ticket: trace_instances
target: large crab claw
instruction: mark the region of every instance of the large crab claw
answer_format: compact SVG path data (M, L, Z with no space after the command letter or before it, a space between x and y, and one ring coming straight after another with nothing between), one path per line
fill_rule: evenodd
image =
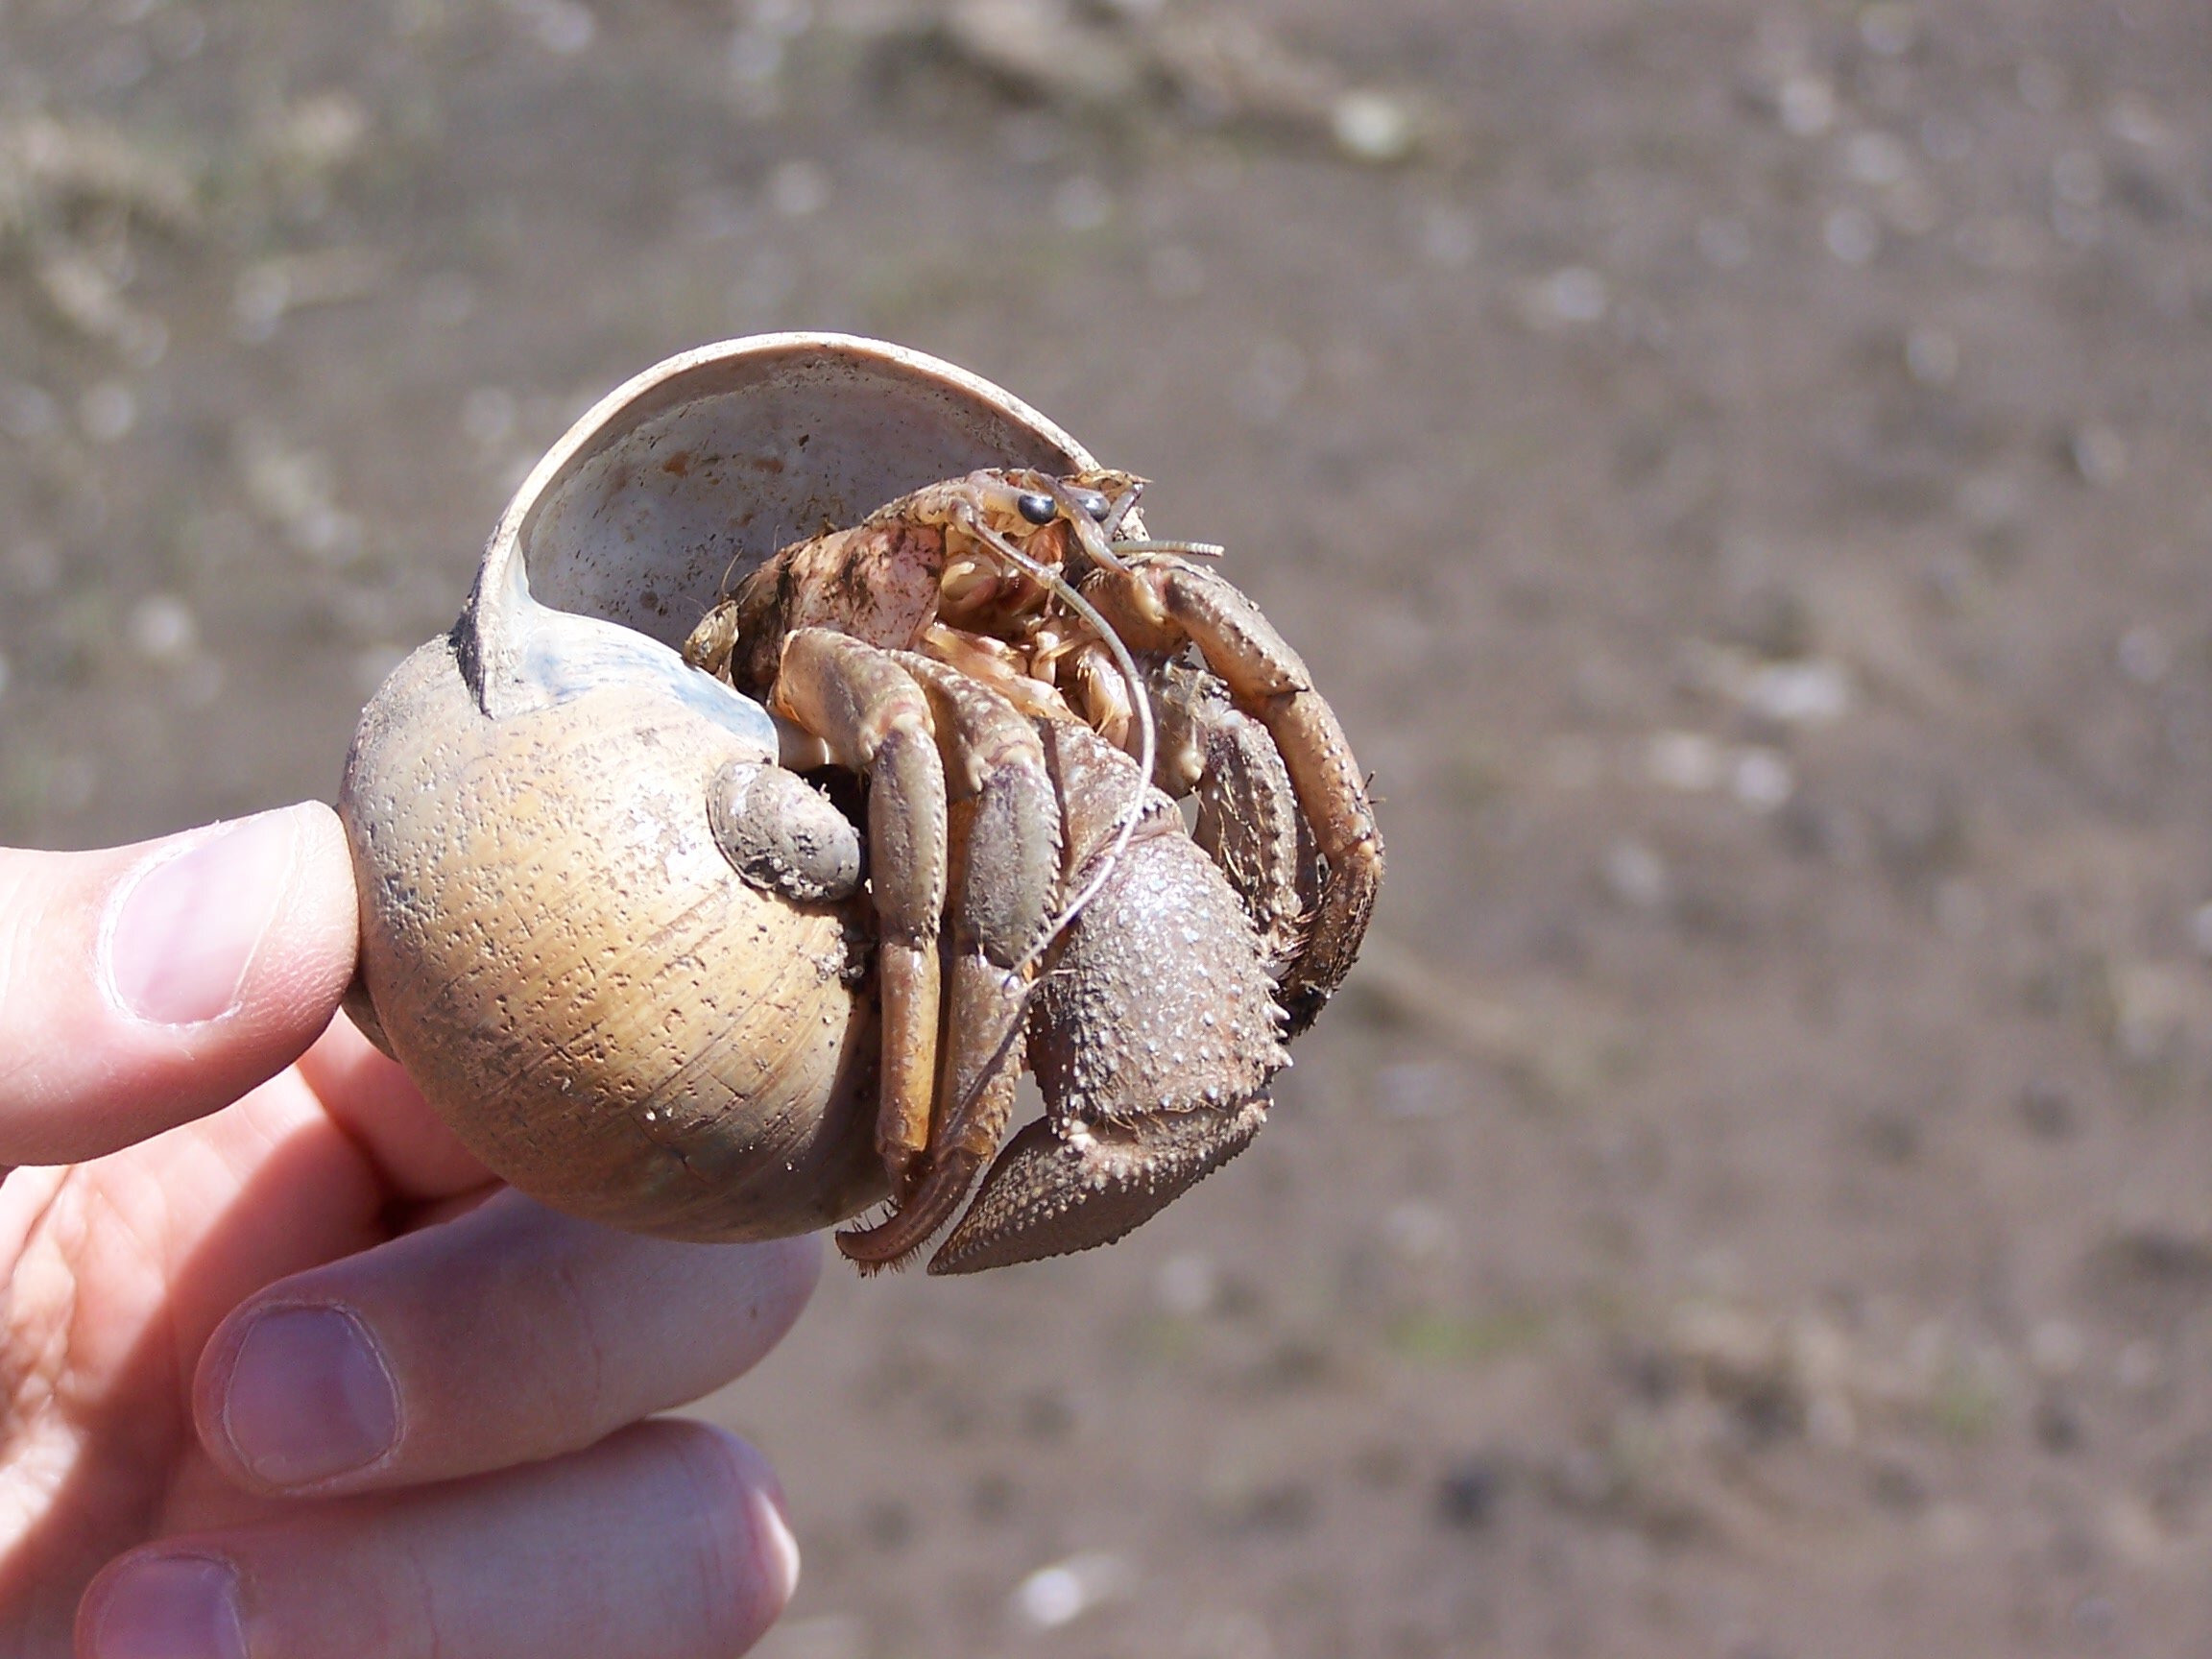
M1093 878L1142 787L1146 814L1102 885L1048 953L1030 1019L1029 1060L1046 1100L1046 1116L1018 1134L994 1163L973 1205L928 1264L931 1274L965 1273L1089 1248L1118 1239L1244 1148L1266 1119L1268 1080L1288 1061L1279 1040L1282 1021L1248 916L1217 868L1186 833L1171 801L1144 785L1133 761L1086 728L1054 722L1042 734L1064 808L1069 889L1077 890Z

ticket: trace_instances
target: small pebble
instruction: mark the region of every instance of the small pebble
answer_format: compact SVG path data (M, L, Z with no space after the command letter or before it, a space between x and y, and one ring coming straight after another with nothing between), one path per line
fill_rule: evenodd
M1825 132L1833 124L1838 111L1833 87L1824 80L1807 73L1790 77L1780 87L1777 103L1781 122L1786 131L1796 137L1814 137Z
M2123 93L2115 99L2105 114L2104 126L2113 135L2142 148L2154 150L2164 148L2171 140L2172 132L2156 108L2150 101L2136 94Z
M1077 174L1061 182L1051 194L1051 211L1055 222L1068 231L1079 233L1097 229L1105 226L1113 216L1114 201L1106 186L1095 178L1086 174Z
M1306 386L1310 371L1306 353L1294 343L1285 338L1264 339L1255 346L1244 370L1230 386L1231 398L1239 413L1255 425L1268 425L1280 420Z
M125 630L132 649L150 661L166 664L180 662L193 654L198 642L197 621L189 608L175 595L156 594L142 600L130 613Z
M588 50L597 36L596 14L576 0L504 0L504 9L538 46L558 57L575 57Z
M1169 1256L1161 1265L1154 1278L1154 1296L1164 1310L1179 1318L1197 1318L1213 1310L1221 1296L1221 1279L1218 1267L1210 1256L1196 1251L1183 1251Z
M1505 1486L1505 1473L1496 1459L1483 1454L1461 1457L1449 1465L1437 1482L1435 1497L1437 1517L1443 1526L1454 1530L1471 1532L1484 1530L1496 1521Z
M496 386L480 386L469 391L461 401L460 425L465 436L477 445L489 449L503 445L515 433L519 412L517 401L511 392Z
M1730 781L1731 792L1742 805L1757 813L1773 812L1788 803L1795 788L1794 775L1787 760L1777 750L1754 747L1740 751L1733 767Z
M1562 324L1584 325L1603 319L1609 304L1608 287L1602 275L1585 266L1568 266L1553 273L1541 284L1540 299L1544 311L1552 319Z
M439 327L457 327L475 316L479 301L475 284L466 276L453 272L434 273L424 279L417 298L419 310L425 321Z
M1695 243L1698 252L1711 267L1721 271L1737 270L1749 263L1753 252L1750 231L1743 220L1734 217L1707 217L1700 220L1695 229Z
M2039 1445L2054 1455L2065 1455L2080 1449L2085 1439L2079 1413L2062 1400L2053 1397L2038 1401L2032 1417L2032 1430Z
M1418 240L1421 252L1430 263L1449 269L1463 268L1472 262L1480 247L1475 218L1464 210L1434 204L1422 213Z
M2156 1343L2148 1338L2138 1338L2122 1348L2115 1360L2114 1377L2119 1385L2128 1392L2138 1394L2148 1393L2162 1381L2164 1370L2163 1358Z
M1601 870L1607 891L1623 902L1637 910L1655 910L1665 903L1672 888L1665 861L1658 853L1641 840L1623 838L1608 848Z
M2116 429L2107 424L2094 422L2082 426L2073 438L2069 450L2079 474L2093 487L2105 488L2119 483L2127 474L2128 460L2127 441Z
M1653 734L1645 747L1644 767L1647 777L1659 786L1684 793L1699 793L1711 790L1720 782L1724 770L1724 755L1719 743L1707 734L1674 729Z
M1382 1231L1385 1244L1393 1256L1404 1264L1417 1267L1436 1262L1453 1247L1456 1231L1447 1211L1423 1199L1406 1199L1391 1207L1383 1217Z
M781 217L805 220L818 214L830 203L831 187L829 176L821 166L809 160L798 159L779 164L769 177L767 193L771 206Z
M81 397L78 410L79 423L85 436L98 444L112 444L127 436L136 424L139 410L136 397L129 388L117 382L106 381L89 388Z
M1847 266L1860 267L1868 264L1879 252L1881 238L1879 227L1869 214L1856 207L1841 207L1831 212L1823 222L1822 232L1824 243L1832 256Z
M41 388L26 382L0 382L0 431L25 442L47 437L61 423L59 406L52 396Z
M2030 1336L2030 1359L2037 1373L2047 1378L2059 1379L2074 1375L2087 1355L2087 1341L2080 1327L2067 1320L2053 1318L2038 1323Z
M1377 1075L1375 1097L1379 1111L1385 1117L1396 1118L1436 1118L1449 1116L1461 1104L1456 1075L1452 1067L1437 1062L1403 1061L1384 1066Z
M1166 301L1192 300L1203 293L1207 282L1204 262L1194 250L1180 244L1166 244L1152 251L1146 262L1146 286L1155 298Z
M2146 687L2158 685L2172 669L2173 654L2162 634L2153 624L2145 623L2129 629L2120 639L2116 652L2117 661L2124 674L2131 681Z
M2090 1641L2101 1643L2109 1639L2119 1623L2118 1606L2106 1596L2091 1595L2082 1598L2072 1609L2071 1620L2078 1632Z
M1082 1551L1033 1572L1021 1582L1010 1599L1010 1609L1017 1621L1038 1630L1058 1629L1096 1607L1123 1597L1134 1587L1135 1574L1124 1558L1105 1551Z
M866 1659L874 1650L866 1623L855 1615L835 1613L781 1622L776 1626L770 1640L772 1646L761 1648L764 1654L772 1650L776 1659Z
M1912 329L1908 335L1905 348L1905 361L1910 377L1919 385L1937 390L1950 386L1956 379L1960 365L1960 353L1957 337L1943 328L1924 325Z
M1908 54L1918 39L1919 24L1911 7L1897 0L1877 0L1860 12L1859 28L1862 40L1868 50L1881 57L1894 59Z
M2103 165L2094 153L2083 150L2073 150L2061 154L2052 164L2051 175L2054 191L2060 201L2079 208L2095 207L2105 194L2105 177Z
M2033 1135L2042 1135L2047 1142L2056 1142L2074 1133L2073 1097L2056 1084L2033 1082L2020 1092L2020 1119Z
M2069 93L2064 72L2047 60L2030 59L2021 65L2015 76L2016 90L2022 101L2038 114L2049 115L2057 114L2064 107Z
M1339 151L1352 159L1377 165L1401 160L1411 153L1417 133L1412 114L1403 102L1381 92L1357 90L1339 95L1331 110L1331 131Z
M1895 184L1907 177L1911 165L1909 152L1903 142L1890 133L1878 131L1855 132L1845 144L1845 170L1856 182L1877 187Z

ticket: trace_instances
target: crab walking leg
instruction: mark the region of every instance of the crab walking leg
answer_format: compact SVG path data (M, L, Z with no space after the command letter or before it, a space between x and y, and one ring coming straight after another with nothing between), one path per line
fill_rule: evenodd
M1191 642L1238 706L1257 715L1276 743L1328 874L1303 950L1282 980L1281 997L1293 1037L1308 1027L1349 971L1366 930L1383 869L1383 848L1360 770L1334 713L1315 689L1301 659L1248 597L1216 574L1169 556L1139 555L1120 572L1100 566L1082 587L1133 651L1170 652Z
M1260 722L1233 708L1214 675L1169 665L1154 682L1155 719L1162 735L1156 780L1170 796L1193 795L1198 805L1191 836L1219 868L1252 918L1267 971L1279 979L1302 950L1319 884L1311 832L1276 743Z
M878 966L883 1045L877 1140L897 1196L929 1139L939 1022L940 979L938 934L946 895L949 853L946 786L927 702L921 688L887 654L859 640L823 629L804 628L787 637L773 695L775 709L824 740L835 764L869 775L870 879L880 929Z
M1249 919L1221 873L1185 833L1171 802L1149 789L1146 816L1089 905L1055 943L1029 1019L1030 1061L1046 1103L1046 1116L1017 1134L991 1167L973 1204L929 1263L930 1274L965 1273L1093 1247L1120 1238L1246 1146L1266 1120L1268 1080L1287 1060L1277 1041L1273 985L1262 969ZM1130 793L1142 783L1133 761L1086 728L1062 724L1043 733L1066 820L1068 885L1080 885L1117 837Z
M1059 813L1040 739L1029 722L994 691L927 658L901 652L893 660L924 686L933 708L959 854L953 884L949 1005L938 1106L927 1156L915 1188L894 1214L874 1229L839 1234L838 1246L848 1258L870 1267L895 1262L920 1247L962 1204L1011 1119L1023 1052L1022 1028L1032 970L1023 965L1050 920L1060 878Z

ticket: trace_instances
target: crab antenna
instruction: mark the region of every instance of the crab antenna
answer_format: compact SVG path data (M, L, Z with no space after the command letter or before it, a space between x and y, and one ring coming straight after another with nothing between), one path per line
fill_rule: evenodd
M1225 558L1226 548L1222 544L1187 541L1146 539L1123 541L1117 545L1117 552L1126 554L1168 553L1206 559Z
M964 512L968 527L1018 568L1058 595L1096 630L1127 682L1141 733L1138 784L1110 846L1094 876L1065 907L1012 971L1019 974L1035 961L1060 937L1105 884L1142 822L1145 790L1150 786L1156 757L1156 734L1149 697L1125 644L1098 611L1066 578L1032 560L970 508Z

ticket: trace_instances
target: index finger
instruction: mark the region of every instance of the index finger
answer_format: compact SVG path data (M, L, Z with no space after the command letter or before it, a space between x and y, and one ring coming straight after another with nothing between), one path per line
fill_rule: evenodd
M494 1178L435 1112L398 1064L372 1045L349 1018L338 1018L299 1060L297 1071L325 1112L370 1161L391 1191L402 1201L433 1205L486 1187Z
M339 820L326 805L306 804L123 849L80 853L0 851L0 1166L72 1163L97 1157L228 1105L293 1061L328 1023L353 970L358 923L350 860Z

